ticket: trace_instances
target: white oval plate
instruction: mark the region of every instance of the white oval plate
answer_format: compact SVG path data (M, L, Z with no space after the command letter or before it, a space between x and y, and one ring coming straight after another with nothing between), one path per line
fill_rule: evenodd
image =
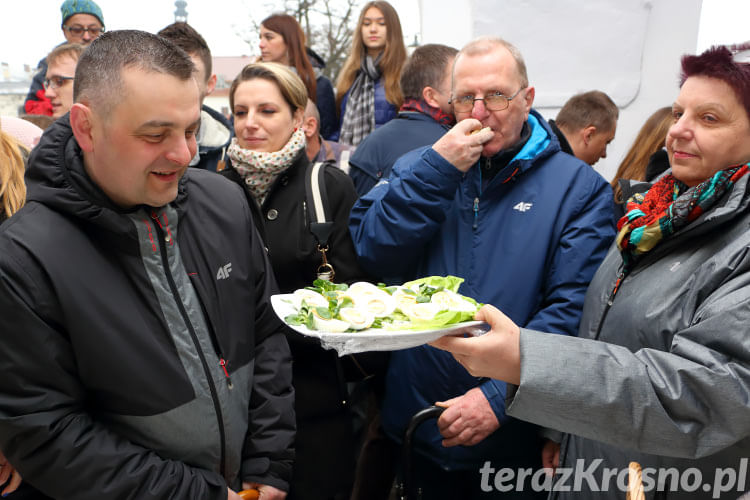
M476 336L484 334L489 329L489 325L481 321L468 321L443 328L427 330L406 330L366 329L354 332L337 333L312 330L303 325L286 325L303 335L320 339L323 347L336 350L339 356L369 351L390 351L404 349L419 346L446 335L469 335ZM271 296L271 303L275 313L282 319L297 312L291 302L292 294L279 294Z

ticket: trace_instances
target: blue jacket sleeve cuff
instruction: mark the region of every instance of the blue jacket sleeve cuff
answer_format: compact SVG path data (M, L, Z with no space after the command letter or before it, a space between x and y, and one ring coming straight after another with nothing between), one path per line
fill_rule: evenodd
M479 386L490 405L498 420L501 425L510 419L505 412L506 383L498 380L488 379Z
M453 180L459 180L464 174L444 158L436 151L431 147L427 147L422 154L422 159L439 173L450 178L456 178Z

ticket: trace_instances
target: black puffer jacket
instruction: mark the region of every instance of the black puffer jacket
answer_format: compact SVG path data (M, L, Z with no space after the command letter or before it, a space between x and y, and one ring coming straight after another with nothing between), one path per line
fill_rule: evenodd
M354 445L344 372L348 367L342 364L334 351L324 350L317 342L288 329L288 338L294 362L293 377L296 398L297 426L296 455L291 493L294 498L328 498L346 491L353 479L354 465ZM276 179L262 207L256 206L262 214L263 228L272 265L282 294L313 284L321 260L315 240L308 226L305 199L305 177L309 163L304 149L288 169ZM367 278L360 269L347 226L349 212L357 196L350 178L342 171L332 165L326 165L324 176L329 207L333 214L334 229L330 238L328 257L335 270L335 282L351 282ZM238 172L230 165L222 174L244 186Z
M28 203L3 226L0 235L0 315L3 319L3 343L0 358L0 448L30 484L52 497L63 499L225 499L227 485L238 490L242 479L287 488L293 456L294 419L289 348L267 298L276 289L270 266L242 191L217 175L191 168L181 181L176 201L163 208L139 207L127 213L116 208L84 172L80 150L65 116L48 130L31 156L27 177Z

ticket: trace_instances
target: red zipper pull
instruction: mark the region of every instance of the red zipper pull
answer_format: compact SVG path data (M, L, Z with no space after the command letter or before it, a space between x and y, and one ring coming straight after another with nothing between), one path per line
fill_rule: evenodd
M220 358L220 364L222 368L227 379L227 383L230 390L233 387L230 376L226 367L227 361L223 358L224 357Z

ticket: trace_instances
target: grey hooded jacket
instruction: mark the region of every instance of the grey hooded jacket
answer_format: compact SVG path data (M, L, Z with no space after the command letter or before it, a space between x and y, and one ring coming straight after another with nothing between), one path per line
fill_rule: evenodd
M628 462L637 460L644 469L643 481L647 499L737 498L750 487L750 303L750 197L747 174L711 209L646 255L624 279L613 301L611 295L622 261L619 251L613 247L596 274L587 293L578 339L521 330L521 384L509 394L508 415L568 433L563 439L556 487L550 499L588 498L621 500L625 495Z

